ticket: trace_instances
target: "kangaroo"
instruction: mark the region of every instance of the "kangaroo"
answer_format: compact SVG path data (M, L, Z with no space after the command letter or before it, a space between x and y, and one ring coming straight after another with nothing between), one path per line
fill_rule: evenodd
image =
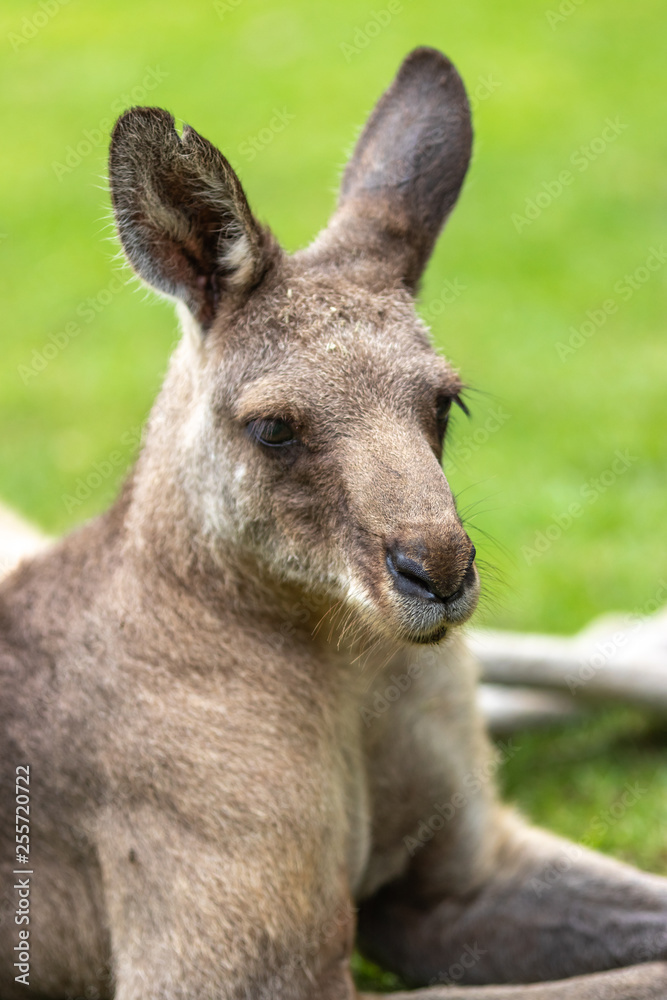
M0 663L2 670L3 921L0 929L3 1000L74 997L128 1000L346 1000L358 997L349 966L354 946L419 989L395 996L458 1000L658 1000L667 994L667 882L533 828L499 802L489 775L492 752L475 703L476 668L460 635L480 593L474 548L462 524L441 463L450 407L465 404L457 371L436 352L414 308L415 291L440 229L458 197L470 158L472 134L466 91L453 65L438 51L421 47L408 56L367 122L342 179L339 203L328 226L309 247L289 257L253 215L237 175L219 151L187 125L179 135L170 113L135 107L118 119L110 147L110 186L118 232L128 261L144 282L178 302L184 331L150 417L139 457L112 509L14 569L0 584ZM389 686L397 692L379 714L373 696ZM29 822L13 818L29 784Z

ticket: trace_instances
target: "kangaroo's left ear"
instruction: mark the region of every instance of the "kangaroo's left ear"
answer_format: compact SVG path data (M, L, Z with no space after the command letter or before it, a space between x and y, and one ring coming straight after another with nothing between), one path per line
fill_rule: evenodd
M113 131L110 153L110 181L112 200L118 231L127 258L139 276L159 292L184 302L204 331L211 325L223 294L249 290L258 283L269 264L275 244L269 232L261 227L251 212L240 181L225 157L210 143L186 124L180 137L171 114L158 108L133 108L119 119Z
M402 63L396 78L378 102L357 143L342 180L338 207L328 226L306 253L315 261L364 274L369 280L389 283L398 279L414 290L443 224L457 199L470 161L472 141L471 115L464 86L453 64L439 51L426 47L414 50Z

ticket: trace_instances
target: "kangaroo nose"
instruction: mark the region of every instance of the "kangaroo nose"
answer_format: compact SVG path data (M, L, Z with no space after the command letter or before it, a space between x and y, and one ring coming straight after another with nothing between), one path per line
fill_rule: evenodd
M393 579L396 589L403 594L429 601L446 603L458 595L464 584L476 555L475 547L471 544L471 550L466 568L453 589L446 593L429 574L422 563L408 556L400 547L396 546L388 549L386 558L388 570Z

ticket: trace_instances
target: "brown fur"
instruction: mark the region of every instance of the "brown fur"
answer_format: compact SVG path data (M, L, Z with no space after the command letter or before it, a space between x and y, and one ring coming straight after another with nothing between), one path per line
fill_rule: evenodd
M470 990L436 986L424 997L654 999L665 995L665 968L659 962L615 973L601 970L666 957L666 882L581 850L541 898L532 887L572 846L526 826L498 803L487 775L490 749L475 707L475 671L456 628L474 611L479 586L471 548L440 465L444 410L463 388L455 371L435 353L413 307L412 292L463 181L472 136L465 92L453 66L439 53L423 48L410 55L370 120L344 177L340 204L329 228L307 249L289 258L254 220L238 180L223 156L189 127L179 138L169 115L156 109L133 109L115 127L111 150L111 189L121 240L136 271L159 290L183 301L185 331L149 421L141 455L114 508L13 572L0 586L0 664L3 674L3 829L12 829L14 767L31 765L31 989L15 984L11 961L17 928L6 918L0 928L3 997L64 997L92 991L124 1000L199 998L354 998L349 962L357 919L362 948L418 985L444 981L468 946L479 953L459 978ZM256 439L273 419L289 424L294 442L273 448ZM521 983L603 972L544 987L476 988L482 983ZM437 805L451 804L447 821L412 848ZM372 712L376 694L394 683L403 692L381 713ZM7 834L2 886L13 884L13 838Z

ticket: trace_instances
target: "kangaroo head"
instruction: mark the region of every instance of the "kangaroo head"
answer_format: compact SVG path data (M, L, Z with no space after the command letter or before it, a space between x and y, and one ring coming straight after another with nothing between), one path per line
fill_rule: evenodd
M344 174L338 206L328 226L309 248L288 257L253 216L238 178L221 153L187 125L179 136L168 112L136 107L116 124L110 154L111 193L120 237L131 266L156 290L181 302L185 332L150 420L144 451L135 472L134 501L142 510L141 531L176 538L180 533L191 550L204 551L223 572L244 567L272 586L325 594L360 612L380 635L418 642L434 642L472 613L479 593L473 546L463 528L440 464L449 411L463 387L456 373L432 348L427 331L415 313L413 295L442 224L456 201L470 159L471 118L462 82L452 64L433 49L418 49L409 56L371 115Z

